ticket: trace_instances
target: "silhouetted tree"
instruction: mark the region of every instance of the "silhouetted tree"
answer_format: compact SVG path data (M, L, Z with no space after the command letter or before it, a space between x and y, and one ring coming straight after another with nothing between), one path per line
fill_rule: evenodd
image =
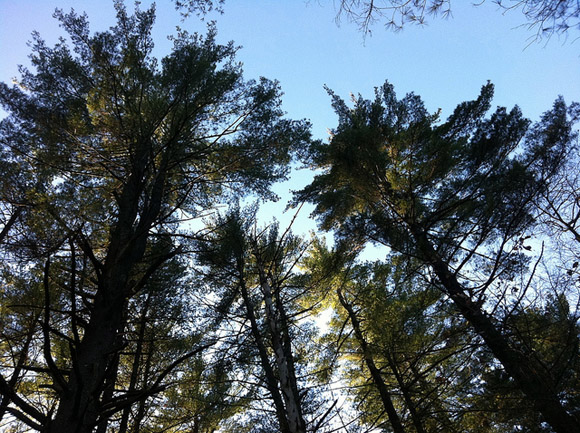
M86 16L56 11L56 16L69 36L70 46L64 39L51 49L36 33L32 43L31 70L23 69L17 86L0 85L0 101L9 115L0 125L3 159L25 171L30 179L13 185L24 189L2 194L6 230L10 230L11 244L2 248L9 276L2 282L23 287L33 295L25 311L14 305L17 326L11 336L21 335L22 342L11 346L10 366L3 367L0 388L4 401L2 408L30 428L48 432L90 432L97 426L104 429L110 416L164 389L164 380L178 361L197 354L206 343L201 342L156 370L144 384L130 381L128 389L116 387L120 365L132 365L125 353L128 343L140 358L145 348L131 345L129 330L140 317L130 315L134 302L154 275L163 271L188 249L178 229L179 221L198 217L230 193L268 195L269 184L286 176L292 150L308 139L307 124L282 119L278 84L264 79L244 82L233 45L217 45L212 26L206 37L182 32L173 38L173 51L159 62L152 56L151 30L155 17L154 8L128 14L121 1L116 1L117 24L108 31L90 34ZM27 212L19 232L10 227L20 197ZM23 367L22 355L29 344L29 333L33 333L35 360ZM19 378L26 369L26 383Z
M310 149L311 166L323 170L308 187L298 193L298 199L313 202L324 229L335 229L340 243L363 244L370 240L390 247L393 252L418 259L429 270L443 292L472 326L535 408L556 432L573 432L580 426L575 407L560 397L561 384L542 360L540 354L531 348L524 349L516 337L505 334L494 315L494 289L527 267L528 257L522 253L520 240L533 223L533 201L548 188L551 177L559 171L575 137L568 114L572 112L560 97L537 126L531 129L517 107L509 112L500 106L488 119L484 117L489 108L493 90L490 84L484 86L478 99L460 104L446 122L437 125L438 114L429 114L418 96L410 94L398 101L391 85L387 83L377 90L375 100L354 99L354 107L350 109L342 99L330 92L340 122L329 143L315 143Z

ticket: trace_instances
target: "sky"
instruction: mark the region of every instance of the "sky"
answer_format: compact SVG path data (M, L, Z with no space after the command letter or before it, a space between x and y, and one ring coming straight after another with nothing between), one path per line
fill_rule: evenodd
M526 117L536 121L560 94L568 101L580 101L580 32L573 30L565 37L554 36L548 41L532 42L535 32L527 29L523 15L517 10L505 13L489 0L476 7L468 0L452 1L452 16L447 19L430 17L426 26L408 26L396 33L386 30L378 23L372 27L372 35L363 37L355 25L343 19L340 25L335 22L337 0L225 0L224 14L211 14L202 21L193 16L183 22L170 0L158 0L154 35L157 56L161 57L169 52L171 44L166 38L178 26L191 32L204 32L209 19L217 21L218 41L225 43L231 40L241 47L236 58L244 64L245 78L265 77L278 80L284 92L283 107L290 118L311 120L313 137L327 140L329 129L336 126L337 119L330 105L330 99L324 88L325 84L346 100L351 92L372 99L374 87L382 85L387 80L393 84L399 97L413 91L422 97L428 109L433 112L440 108L444 120L460 102L476 98L482 85L489 80L495 84L494 106L520 106ZM0 0L0 81L9 82L18 75L17 64L26 64L32 30L37 30L50 45L63 33L52 15L55 8L87 12L93 31L103 30L114 24L113 2L106 0ZM274 189L284 198L279 204L265 206L267 213L287 221L289 216L280 218L289 188L297 189L309 182L311 175L303 171L294 173L291 181ZM143 0L142 9L151 3ZM130 11L134 3L126 2Z

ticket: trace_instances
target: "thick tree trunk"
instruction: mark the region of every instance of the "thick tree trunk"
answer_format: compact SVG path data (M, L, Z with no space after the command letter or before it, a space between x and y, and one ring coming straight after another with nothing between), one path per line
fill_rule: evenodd
M361 329L359 320L352 307L344 297L340 289L337 292L340 303L346 310L354 330L355 336L361 348L365 363L370 372L374 384L378 391L386 413L392 426L394 433L406 433L392 400L391 395L383 379L380 371L376 366L372 357L366 340Z
M535 409L541 413L547 423L558 433L580 433L580 420L575 416L567 411L558 397L554 382L549 373L531 357L513 348L507 338L496 327L489 317L485 315L480 306L473 302L448 266L437 253L423 232L412 228L411 232L417 242L418 249L426 262L433 270L445 289L446 293L452 300L460 312L482 338L494 355L502 364L506 372L513 378L520 389L532 403Z
M115 347L123 316L122 309L124 298L105 299L100 295L96 300L91 317L81 344L76 351L76 358L73 363L67 390L62 393L56 415L46 431L50 433L70 432L75 433L91 433L96 425L97 420L100 413L100 399L107 376L110 365L119 347Z
M92 433L102 409L102 395L108 375L117 374L112 369L115 357L124 344L121 340L124 324L124 318L127 299L131 296L129 282L135 267L143 258L146 248L150 229L160 211L165 179L166 154L161 168L152 184L152 191L145 209L139 210L139 202L144 186L144 167L147 161L147 149L140 145L137 153L141 153L141 158L136 162L119 198L119 210L116 224L112 227L107 254L99 276L99 284L92 310L90 320L82 340L76 349L73 365L67 387L60 394L59 404L55 417L45 429L47 433Z

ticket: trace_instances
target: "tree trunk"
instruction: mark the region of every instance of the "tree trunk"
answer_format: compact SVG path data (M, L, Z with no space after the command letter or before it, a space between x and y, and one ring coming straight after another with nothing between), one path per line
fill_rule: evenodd
M535 409L541 413L547 423L558 433L580 433L580 420L565 409L558 397L554 382L549 373L533 358L513 348L507 338L496 327L489 317L485 315L480 306L472 301L448 266L437 253L423 232L415 228L411 228L411 232L417 243L418 248L427 264L431 267L445 289L446 293L452 300L460 312L482 338L494 355L502 364L506 372L513 378L520 389L533 404Z
M272 346L274 350L278 371L281 392L284 399L286 416L288 421L288 425L290 433L306 433L306 424L302 414L301 404L293 363L292 354L286 351L281 337L282 335L281 318L274 306L272 292L272 287L269 283L264 271L259 264L260 283L264 299L266 314L266 318L270 331Z
M120 358L118 351L114 356L114 359L109 368L110 372L107 376L105 383L102 399L102 402L106 402L111 400L113 398L115 389L115 385L117 381L117 377ZM109 421L110 417L101 417L101 418L95 431L95 433L106 433L109 425Z
M385 410L393 429L393 433L405 433L402 423L392 401L391 395L383 379L379 369L376 366L369 350L368 345L360 327L360 323L351 305L345 299L340 289L337 292L340 303L347 312L353 328L356 337L363 353L363 357L375 385L378 391Z
M99 283L89 322L82 340L77 348L67 387L60 395L59 404L55 417L46 430L50 433L91 433L101 412L102 396L107 377L118 351L123 347L122 336L126 303L130 295L129 280L134 268L143 258L147 245L149 230L160 211L165 174L162 170L157 174L148 206L139 213L139 200L143 186L143 167L147 159L142 158L133 170L119 198L119 210L116 224L112 228L106 257L99 274ZM138 224L135 223L139 214Z
M410 414L412 421L417 433L426 433L421 419L419 415L415 404L411 396L409 387L405 383L404 379L400 373L394 357L389 353L387 348L387 353L385 353L388 364L396 379Z
M240 282L240 289L250 323L252 336L253 336L257 346L261 364L264 371L266 387L270 393L273 400L276 413L280 428L280 433L291 433L289 427L285 412L284 404L278 388L278 383L274 371L271 366L266 347L263 340L254 311L253 304L249 296L245 282L241 275Z
M116 345L123 314L122 311L124 302L122 298L105 299L101 296L97 296L89 324L81 344L77 350L67 389L62 394L57 412L47 431L51 433L69 432L74 433L91 433L96 424L97 419L100 413L100 400L110 364L115 359L115 352L120 349Z

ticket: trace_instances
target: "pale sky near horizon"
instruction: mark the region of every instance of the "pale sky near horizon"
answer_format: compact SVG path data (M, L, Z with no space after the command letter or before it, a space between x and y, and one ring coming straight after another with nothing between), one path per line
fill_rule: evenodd
M535 120L550 107L558 95L563 95L567 102L580 101L580 32L571 29L566 39L555 36L546 43L529 43L535 32L526 29L523 15L517 10L503 14L490 0L476 7L469 1L452 1L453 16L448 19L429 17L427 26L408 26L401 32L395 33L383 29L380 23L374 26L372 36L365 39L356 27L345 20L338 27L335 21L334 0L225 0L224 15L212 14L205 21L216 19L219 42L232 40L243 47L236 56L244 65L246 78L266 77L279 80L284 91L283 106L289 117L311 119L314 138L327 139L327 129L335 127L337 121L324 88L325 84L347 100L351 91L372 99L374 87L389 79L400 97L411 90L421 96L431 112L441 108L444 120L460 102L477 97L481 87L488 80L495 84L494 105L511 106L518 104L526 117ZM86 11L93 31L106 29L114 23L114 7L110 0L0 0L0 81L8 82L18 74L16 64L26 64L29 50L26 44L33 30L37 30L51 44L63 33L51 14L57 6L68 12L72 6L78 12ZM206 24L194 16L182 22L169 0L157 1L157 18L154 34L158 56L168 53L171 45L165 37L179 26L191 32L204 32ZM292 188L300 187L303 182L294 177ZM278 204L271 212L277 214L284 205ZM127 6L130 12L134 3L127 0ZM141 7L146 8L151 2L144 0Z

